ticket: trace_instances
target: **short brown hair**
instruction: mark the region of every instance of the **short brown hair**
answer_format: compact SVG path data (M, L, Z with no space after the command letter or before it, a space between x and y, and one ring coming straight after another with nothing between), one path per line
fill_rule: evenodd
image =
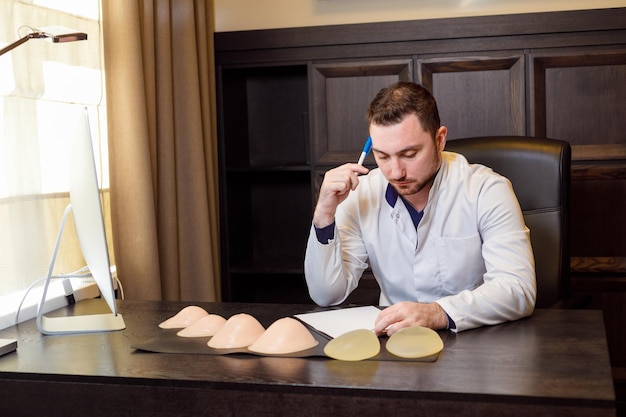
M382 89L374 98L371 102L367 110L367 118L368 126L374 124L386 126L398 123L408 114L415 114L422 125L423 129L427 132L434 138L440 126L440 120L436 100L430 91L421 85L411 82L399 81L388 87Z

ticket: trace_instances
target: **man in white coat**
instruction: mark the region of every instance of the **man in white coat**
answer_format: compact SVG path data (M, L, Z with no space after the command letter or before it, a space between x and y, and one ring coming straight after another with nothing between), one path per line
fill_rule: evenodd
M519 319L533 313L536 297L534 262L528 229L525 225L519 204L508 180L484 166L471 164L461 155L445 151L447 128L440 125L436 101L428 90L415 83L399 82L380 91L370 104L367 115L373 154L378 167L370 171L360 164L348 163L328 171L321 186L306 251L305 274L310 295L317 304L324 306L341 304L358 285L358 281L369 264L381 290L379 305L385 306L375 322L375 333L391 335L403 327L418 326L457 331Z

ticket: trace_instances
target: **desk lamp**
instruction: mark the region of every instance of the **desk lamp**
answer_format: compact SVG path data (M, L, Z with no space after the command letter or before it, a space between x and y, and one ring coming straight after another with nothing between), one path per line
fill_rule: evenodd
M87 40L87 33L78 32L54 34L53 31L65 29L63 28L50 28L46 31L31 28L32 31L28 34L2 49L0 52L0 56L8 52L31 39L51 39L53 43L60 43Z

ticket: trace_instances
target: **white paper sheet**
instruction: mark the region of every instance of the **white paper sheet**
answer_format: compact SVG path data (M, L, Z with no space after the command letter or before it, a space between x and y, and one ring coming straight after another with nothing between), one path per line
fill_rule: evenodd
M374 306L365 306L363 307L350 307L341 309L295 315L295 317L323 333L333 338L337 337L352 330L364 329L373 330L376 317L377 317L381 310Z

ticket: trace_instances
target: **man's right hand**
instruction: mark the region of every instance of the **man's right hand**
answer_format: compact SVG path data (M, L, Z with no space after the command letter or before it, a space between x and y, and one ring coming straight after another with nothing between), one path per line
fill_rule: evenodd
M322 228L331 224L334 220L335 213L338 205L346 199L350 191L356 189L359 182L358 175L366 175L369 171L366 167L353 163L348 163L327 171L321 186L319 195L313 218L313 222L316 227Z

